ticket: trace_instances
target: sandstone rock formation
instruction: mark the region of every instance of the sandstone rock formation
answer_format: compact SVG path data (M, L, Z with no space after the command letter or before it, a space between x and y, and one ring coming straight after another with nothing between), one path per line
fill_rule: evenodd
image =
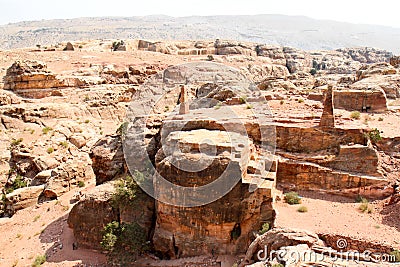
M326 91L324 103L324 108L320 122L319 126L322 128L334 128L335 126L335 120L333 110L333 97L334 99L333 92L333 88L332 86L328 86L327 93Z
M53 95L61 95L59 88L65 87L65 84L60 80L54 74L47 70L47 67L45 63L36 61L17 61L7 70L7 74L4 78L4 89L11 90L22 96L32 98L41 98Z

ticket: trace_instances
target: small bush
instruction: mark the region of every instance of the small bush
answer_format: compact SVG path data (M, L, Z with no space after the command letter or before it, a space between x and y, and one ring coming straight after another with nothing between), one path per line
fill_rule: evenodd
M283 100L282 100L280 101L280 105L282 105L286 102Z
M243 104L247 102L247 96L241 96L239 99L240 103Z
M284 267L284 265L282 264L276 264L272 265L272 267Z
M23 142L23 138L14 139L14 137L11 142L11 146L14 147L19 145Z
M253 107L251 104L247 104L246 107L246 109L252 109Z
M379 117L378 121L383 121L385 119L383 117Z
M69 148L67 147L69 146L67 141L62 141L58 144L61 146L65 148Z
M44 134L48 134L50 131L54 130L50 127L45 127L42 129L42 133Z
M308 212L308 208L306 206L302 206L298 208L297 211L301 213L305 213Z
M357 203L369 203L369 200L364 197L363 197L360 195L358 195L355 200Z
M38 215L34 217L33 222L35 222L39 220L41 216L39 215Z
M89 121L88 119L83 122L86 124L90 123L90 119Z
M395 260L395 262L400 262L400 250L395 250L391 252L390 255L394 256Z
M381 134L380 136L380 131L376 128L374 129L368 133L368 137L371 141L375 143L381 141L382 139Z
M208 55L207 57L207 61L213 61L214 59L214 57L212 55Z
M219 110L222 106L221 102L218 102L214 107L214 109L218 110L218 108Z
M12 191L17 189L27 187L27 182L25 181L24 180L22 176L18 175L17 176L14 181L12 185L12 189L13 189Z
M301 199L297 192L288 192L290 193L286 193L284 198L287 204L288 203L290 205L300 204L301 203Z
M359 207L359 210L364 213L365 212L367 212L369 214L373 212L373 208L371 207L370 206L368 202L363 202L365 203L361 203Z
M54 152L54 148L50 147L47 149L47 153L50 154L52 154Z
M264 223L262 226L261 230L259 232L261 235L264 234L270 230L270 224L268 223Z
M78 183L78 187L81 188L85 187L85 185L84 181L79 181Z
M129 123L127 122L123 122L125 123L122 123L119 127L116 132L118 132L116 133L122 136L126 135L128 129Z
M353 111L350 116L352 119L356 119L356 120L360 119L361 114L360 113L359 111Z
M304 103L304 99L300 98L299 100L298 98L298 103Z
M41 256L37 256L33 264L32 263L32 267L39 267L46 262L47 258L46 255L39 255Z

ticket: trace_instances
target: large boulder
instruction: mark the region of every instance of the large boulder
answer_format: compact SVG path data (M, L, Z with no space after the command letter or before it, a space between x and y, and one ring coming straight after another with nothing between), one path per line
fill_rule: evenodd
M106 136L98 141L92 148L90 153L90 157L92 160L92 164L93 170L96 176L96 184L98 185L103 183L107 181L113 180L118 174L125 172L125 161L121 137L118 135L109 135L111 136Z
M25 61L17 61L8 69L5 77L4 78L4 89L11 90L22 96L30 98L43 98L49 96L61 94L58 88L66 87L64 82L56 77L57 76L47 69L47 65L44 62L24 60Z

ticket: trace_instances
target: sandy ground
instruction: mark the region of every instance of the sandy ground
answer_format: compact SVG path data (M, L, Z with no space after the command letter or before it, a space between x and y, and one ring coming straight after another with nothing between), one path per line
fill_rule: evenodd
M382 242L400 248L400 222L398 212L396 216L393 213L395 207L385 207L387 200L371 202L369 205L374 208L372 214L362 213L359 209L360 203L356 203L354 199L344 197L312 192L299 192L302 197L302 203L298 205L289 205L283 201L278 201L275 205L277 212L276 226L294 228L307 230L318 233L331 233L360 238L364 240ZM296 210L301 206L306 206L309 212L301 213Z
M93 251L82 249L72 250L72 245L74 238L72 231L67 224L67 215L70 209L74 205L69 202L77 190L76 190L67 193L57 200L53 201L17 212L11 219L0 219L0 226L2 237L0 240L0 266L31 266L37 256L47 254L47 262L42 266L63 266L67 267L78 266L83 263L87 266L103 266L106 261L106 257L102 254Z

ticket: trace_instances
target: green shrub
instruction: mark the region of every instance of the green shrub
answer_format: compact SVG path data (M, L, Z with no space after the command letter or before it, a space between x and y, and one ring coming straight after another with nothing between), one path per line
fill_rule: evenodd
M132 176L127 176L123 179L122 179L115 183L115 192L112 197L112 205L116 208L127 205L130 206L135 205L135 201L138 195L142 193L142 192L136 181L143 182L144 180L144 174L139 172L135 172L134 174L135 176L135 180Z
M19 145L23 142L23 138L14 139L14 137L11 142L11 146L14 147Z
M122 136L126 135L128 129L129 123L127 122L123 122L125 123L122 123L119 127L116 132L118 132L116 133Z
M357 203L369 203L369 200L367 198L363 197L360 195L358 195L355 200Z
M286 267L282 264L275 264L273 265L271 266L273 267Z
M246 107L246 109L252 109L253 107L251 104L247 104Z
M352 119L358 119L356 120L360 119L360 115L361 115L359 111L353 111L350 116Z
M90 123L90 121L91 120L87 119L83 122L86 124Z
M300 98L299 100L298 98L298 103L304 103L304 99Z
M239 99L240 103L243 104L247 102L247 96L241 96Z
M14 190L21 188L27 187L27 182L25 181L24 180L22 176L18 175L17 176L13 182L12 187L13 191Z
M396 262L400 262L400 250L395 250L391 252L390 255L394 256L395 263Z
M364 202L360 204L359 209L360 211L364 213L365 212L369 213L369 214L373 212L373 208L371 207L370 206L368 202Z
M47 153L50 154L52 154L54 152L54 148L50 147L47 149Z
M85 187L85 182L83 181L79 181L78 183L78 187L81 188Z
M54 130L50 127L45 127L42 129L42 133L44 134L48 134L50 131Z
M297 211L301 213L305 213L308 212L308 208L306 206L302 206L298 208Z
M261 235L264 234L270 230L270 224L268 223L264 223L262 226L261 230L259 232Z
M374 129L368 133L368 137L371 141L375 143L381 141L382 139L381 134L380 136L380 131L376 128Z
M288 192L290 193L286 193L284 198L287 204L288 203L290 205L300 204L301 203L301 199L297 192Z
M41 256L37 256L33 264L32 263L32 267L39 267L46 262L47 258L46 255L39 255Z
M67 141L61 141L59 144L59 145L65 147L63 148L68 148L68 146L69 146Z
M130 224L124 223L120 224L119 222L113 221L104 227L101 245L108 253L110 263L111 262L119 262L124 260L131 261L135 259L140 254L149 249L146 234L144 229L139 225L135 222Z

